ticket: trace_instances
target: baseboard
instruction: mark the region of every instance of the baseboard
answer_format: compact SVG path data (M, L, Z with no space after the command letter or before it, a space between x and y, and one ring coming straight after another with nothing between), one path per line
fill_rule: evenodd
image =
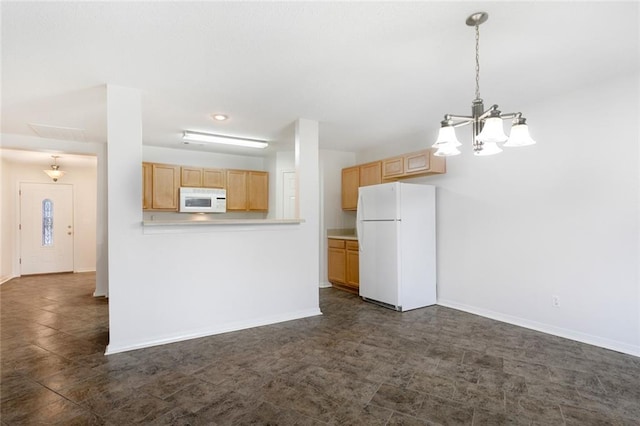
M92 272L96 272L96 269L94 268L92 269L76 269L75 268L74 273L83 273Z
M627 354L640 357L640 346L633 345L580 332L530 320L510 315L442 299L438 299L437 303L438 305L462 311L537 331L600 347Z
M4 284L4 283L9 281L13 279L13 278L17 278L19 276L15 276L11 275L10 276L0 277L0 285Z
M322 282L319 284L319 288L328 288L332 287L332 284L330 282L326 281L327 282Z
M266 317L250 321L243 321L226 324L221 327L208 328L197 332L183 335L169 336L166 337L133 344L128 344L114 345L110 343L106 349L105 355L107 355L150 347L177 342L240 330L267 325L314 316L323 315L319 308Z

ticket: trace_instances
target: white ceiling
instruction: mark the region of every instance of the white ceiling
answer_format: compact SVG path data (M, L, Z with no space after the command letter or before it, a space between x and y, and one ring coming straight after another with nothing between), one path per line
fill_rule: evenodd
M29 123L83 129L87 141L106 141L104 87L106 83L141 89L143 108L143 138L146 145L180 147L181 132L186 129L273 140L299 116L320 121L320 148L352 151L411 137L432 138L444 113L468 114L474 94L474 30L463 23L469 14L481 10L489 12L489 20L481 26L481 92L487 106L497 102L505 112L524 110L526 105L571 90L588 90L589 84L639 71L638 2L164 2L2 2L2 132L36 136ZM210 119L210 113L226 113L232 118L221 124Z
M97 158L94 156L62 153L56 152L50 152L30 151L14 149L0 149L0 157L10 162L17 163L24 165L36 165L40 166L44 169L48 169L50 165L54 164L53 155L58 156L57 163L60 167L60 169L64 170L70 167L89 167L93 168L97 167Z

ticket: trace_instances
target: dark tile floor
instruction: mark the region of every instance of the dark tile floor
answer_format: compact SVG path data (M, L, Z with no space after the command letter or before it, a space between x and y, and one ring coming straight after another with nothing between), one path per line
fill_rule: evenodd
M103 353L108 339L107 301L93 298L94 274L64 274L15 279L1 286L1 421L3 425L74 424L235 425L259 424L280 425L505 425L640 425L640 359L437 306L399 313L360 301L356 296L333 289L320 289L321 316L104 357Z

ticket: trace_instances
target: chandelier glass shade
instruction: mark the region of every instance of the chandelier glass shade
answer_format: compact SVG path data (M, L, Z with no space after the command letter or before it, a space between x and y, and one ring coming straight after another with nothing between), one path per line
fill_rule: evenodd
M50 166L52 168L50 169L46 169L42 171L47 174L53 181L53 182L57 182L59 178L61 178L65 175L65 171L60 170L59 165L57 165L57 158L59 158L59 156L51 156L54 160L54 164Z
M488 156L503 152L497 144L502 143L507 147L518 147L530 145L537 143L530 136L526 122L521 113L508 113L504 114L498 109L498 105L493 105L485 111L483 101L480 97L479 82L479 25L488 20L488 14L484 12L477 12L467 18L466 25L475 27L476 35L476 96L472 103L472 112L470 116L448 114L444 116L437 139L431 148L436 148L435 156L452 156L460 154L458 148L462 144L458 141L454 128L472 124L474 156ZM509 137L504 133L503 120L512 120L512 127Z

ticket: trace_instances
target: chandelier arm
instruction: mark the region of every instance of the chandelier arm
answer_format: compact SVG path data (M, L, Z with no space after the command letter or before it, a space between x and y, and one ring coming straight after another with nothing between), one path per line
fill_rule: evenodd
M472 118L471 120L466 120L451 124L451 126L455 128L456 127L462 127L470 124L473 123L473 122Z
M519 118L521 117L522 113L518 112L519 113L512 113L500 114L500 118L504 120L510 119Z
M449 114L445 116L447 120L457 120L468 121L470 122L474 120L474 117L470 116L454 115Z
M483 120L492 114L493 111L497 111L499 107L497 106L499 105L495 104L488 109L477 117L477 120Z

